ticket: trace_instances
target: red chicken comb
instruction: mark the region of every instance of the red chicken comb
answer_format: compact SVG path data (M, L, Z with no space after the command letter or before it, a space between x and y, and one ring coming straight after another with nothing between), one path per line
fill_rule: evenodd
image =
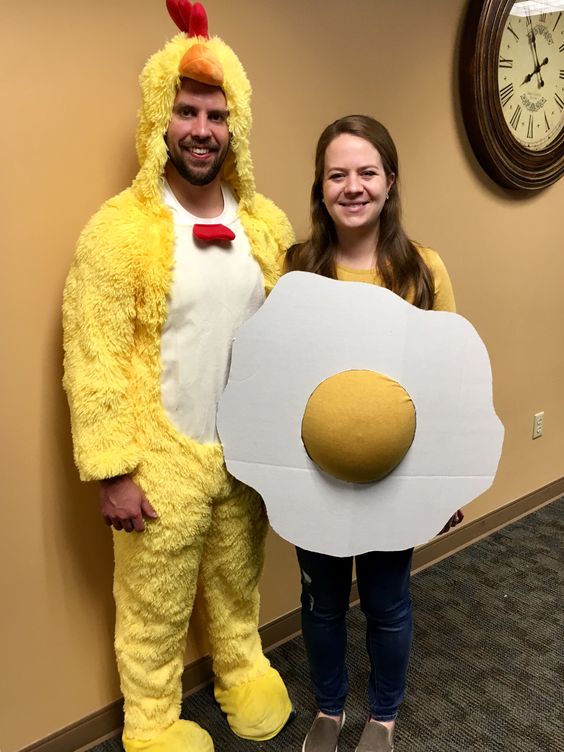
M207 14L203 6L197 1L192 8L190 20L189 37L199 36L208 39L209 37Z
M170 16L179 29L184 32L188 33L189 29L189 25L192 7L189 0L166 0L166 6Z
M203 6L199 3L195 3L193 6L189 0L166 0L166 5L170 16L179 29L187 34L188 37L198 37L209 38L207 14Z

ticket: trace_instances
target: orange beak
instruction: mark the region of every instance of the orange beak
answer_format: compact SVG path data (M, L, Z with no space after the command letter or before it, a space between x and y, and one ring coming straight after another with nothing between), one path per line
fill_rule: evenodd
M205 44L196 44L189 49L181 60L179 67L179 72L183 76L211 86L222 86L224 81L224 72L221 64Z

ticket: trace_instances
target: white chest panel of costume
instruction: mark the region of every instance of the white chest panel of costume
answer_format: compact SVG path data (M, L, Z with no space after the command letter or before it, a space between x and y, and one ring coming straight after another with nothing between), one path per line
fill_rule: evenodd
M178 202L167 184L163 188L163 200L173 215L175 238L173 276L168 302L168 313L161 335L161 392L164 408L174 426L183 433L203 443L218 441L216 426L216 409L228 377L233 337L238 327L257 311L264 301L264 281L258 262L251 256L249 242L237 214L237 202L227 186L223 186L224 209L221 215L212 219L199 219L190 214ZM228 243L204 243L193 238L193 225L198 224L223 224L235 232L235 239Z

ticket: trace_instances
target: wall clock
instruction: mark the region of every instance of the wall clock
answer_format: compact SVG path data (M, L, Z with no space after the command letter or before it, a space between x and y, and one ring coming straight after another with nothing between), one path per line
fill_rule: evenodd
M507 188L533 190L543 188L558 180L564 173L564 0L469 0L462 36L459 69L460 93L463 117L470 142L480 164L493 180Z

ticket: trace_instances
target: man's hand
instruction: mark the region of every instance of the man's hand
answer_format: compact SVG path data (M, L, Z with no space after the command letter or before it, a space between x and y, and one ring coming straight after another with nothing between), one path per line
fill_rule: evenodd
M100 481L100 493L99 497L101 513L107 525L112 526L117 530L142 532L145 528L144 517L155 519L159 517L142 491L129 475L125 475Z

